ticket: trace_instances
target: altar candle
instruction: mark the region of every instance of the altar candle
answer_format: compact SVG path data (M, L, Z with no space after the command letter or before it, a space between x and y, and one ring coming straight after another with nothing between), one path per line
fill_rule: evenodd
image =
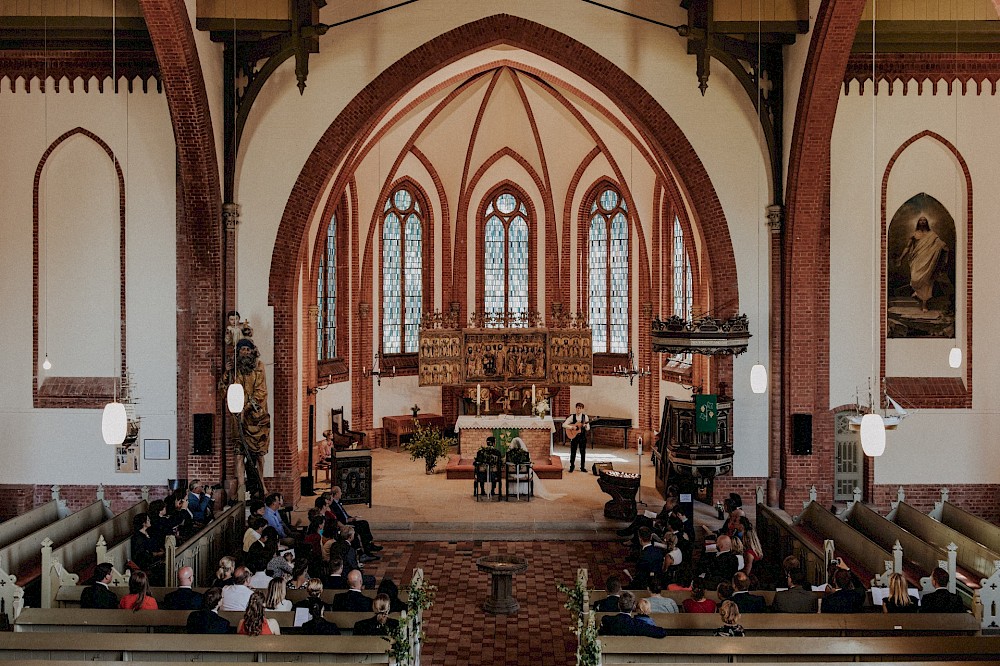
M536 403L536 388L534 384L532 386L532 405L534 406Z
M480 384L477 383L476 399L476 403L478 407L479 406L481 399L480 388Z

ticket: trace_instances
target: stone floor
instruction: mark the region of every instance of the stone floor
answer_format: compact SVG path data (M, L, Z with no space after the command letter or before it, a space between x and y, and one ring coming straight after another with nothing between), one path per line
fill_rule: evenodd
M366 565L366 571L378 577L389 576L399 583L409 582L415 567L423 568L427 582L438 587L436 602L425 614L426 639L421 662L429 666L492 665L502 664L511 666L570 665L575 663L576 638L569 629L570 615L563 605L565 599L555 590L558 582L572 584L578 568L587 567L593 585L600 587L608 575L620 572L626 548L614 542L487 541L438 542L386 542L382 560ZM502 616L488 615L480 607L491 586L489 576L476 570L476 558L493 554L517 554L529 559L529 570L514 577L514 595L521 607L517 614Z

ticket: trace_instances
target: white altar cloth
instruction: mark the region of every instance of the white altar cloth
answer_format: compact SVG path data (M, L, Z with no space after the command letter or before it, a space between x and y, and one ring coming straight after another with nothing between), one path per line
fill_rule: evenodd
M463 429L483 429L510 428L540 430L547 429L551 432L555 432L555 424L551 417L540 418L529 416L505 415L494 415L477 417L473 415L458 416L455 426L456 431Z

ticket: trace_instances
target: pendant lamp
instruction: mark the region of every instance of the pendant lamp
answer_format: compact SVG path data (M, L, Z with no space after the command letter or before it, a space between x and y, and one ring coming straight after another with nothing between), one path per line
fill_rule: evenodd
M868 413L862 417L860 433L862 446L865 455L872 457L876 457L880 456L884 453L886 442L886 434L884 422L882 416L877 413Z
M49 359L47 352L46 354L42 366L45 371L49 370L52 368L52 364ZM952 367L956 367L958 366L954 366Z
M121 444L125 439L127 432L127 416L125 404L115 401L107 404L104 409L102 419L102 433L105 443L110 446L116 446Z
M245 402L245 392L242 384L235 382L228 387L227 394L227 407L231 414L238 414L243 410Z
M750 383L753 393L757 394L761 394L765 393L767 389L768 379L767 370L763 365L758 363L753 366L750 375Z
M950 350L949 357L949 366L952 368L959 368L962 364L962 350L958 347L954 347Z

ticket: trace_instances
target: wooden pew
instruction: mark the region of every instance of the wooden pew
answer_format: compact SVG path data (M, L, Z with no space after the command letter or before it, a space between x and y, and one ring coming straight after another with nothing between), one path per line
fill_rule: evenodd
M970 614L899 614L891 615L880 613L834 614L796 614L777 613L773 614L746 614L741 616L741 623L750 636L819 636L838 637L887 636L925 636L929 635L946 636L970 636L981 635L980 623ZM722 624L717 614L695 613L660 614L655 613L650 616L656 625L667 629L671 635L693 635L712 636ZM596 613L596 620L599 628L602 617L613 613Z
M786 556L795 556L803 566L806 579L817 585L826 583L827 565L822 537L807 525L794 525L765 505L759 503L756 510L758 535L762 542L762 546L768 559L774 562L781 562ZM855 562L851 567L862 580L871 579L866 569Z
M1000 638L980 636L894 637L748 637L737 638L678 636L665 639L638 637L601 637L603 664L652 664L690 661L730 663L735 662L760 662L769 663L791 661L806 663L837 661L859 661L900 662L929 659L933 661L995 661L1000 648Z
M886 562L893 563L893 556L890 551L850 526L816 502L811 502L801 515L796 526L800 531L821 544L825 538L835 541L836 556L842 557L867 587L872 583L869 574L873 576L885 571ZM813 584L825 583L825 573L821 580L812 580Z
M929 585L929 575L939 562L948 559L947 550L939 548L925 541L861 503L854 503L847 513L847 523L886 549L892 549L897 540L903 549L904 559L902 572L909 582L920 588L925 584ZM968 598L972 597L974 591L980 587L979 578L960 566L956 573L960 587L964 585ZM932 591L933 587L924 591Z
M52 609L36 609L30 608L23 611L14 626L15 632L62 632L133 633L184 633L189 611L156 610L152 611L110 610L56 608ZM336 623L343 634L351 635L354 624L358 621L372 617L372 612L328 612L323 614L326 620ZM287 633L299 633L299 629L294 627L295 612L266 611L266 616L277 620L283 635ZM242 612L221 612L220 616L227 618L235 629L243 616ZM397 613L390 616L399 620L401 614Z
M1000 527L978 517L946 501L937 504L931 516L945 525L977 542L992 551L1000 553ZM992 566L989 572L992 573Z
M97 543L102 537L106 543L117 544L123 541L129 541L133 530L133 517L148 510L148 499L144 499L106 521L96 526L57 548L47 546L44 540L41 555L41 607L51 609L57 591L62 584L75 584L79 582L81 574L89 574L89 570L97 563Z
M42 529L48 525L69 516L70 512L64 500L58 499L58 491L53 491L53 500L0 524L0 548L4 548L18 540Z
M890 515L891 520L906 530L942 551L947 552L949 545L953 543L958 547L956 552L957 564L978 578L988 578L994 571L994 562L1000 559L1000 553L991 550L972 538L936 520L905 503L899 503Z
M54 608L79 608L81 595L86 586L81 585L61 586L55 596ZM161 603L165 596L177 588L161 587L152 587L150 591L152 597ZM307 590L288 590L285 598L294 603L307 597ZM345 590L324 590L321 597L325 603L331 603L335 595ZM113 586L109 588L121 597L128 593L128 588L124 586ZM372 599L376 596L377 590L362 590L363 594ZM207 587L193 587L195 591L204 593ZM400 599L405 602L407 598L406 593L400 593Z
M49 540L52 547L59 547L92 528L113 517L108 503L101 498L92 504L64 518L18 540L0 550L0 569L16 576L18 585L23 587L39 579L41 572L41 547L44 540Z
M306 662L389 663L388 642L380 637L330 636L319 640L314 636L261 636L252 638L235 635L162 635L153 640L146 634L116 634L112 641L105 635L90 633L13 632L0 634L0 660L41 660L53 659L78 661L185 661L189 662L214 661L249 662Z
M691 594L690 591L667 591L665 590L660 593L662 597L673 599L680 609L684 600L690 598ZM594 604L608 596L606 590L599 590L595 589L588 592L589 608L593 609ZM751 593L763 597L768 607L772 604L775 592L770 590L756 590ZM630 590L635 596L637 600L643 598L650 596L650 592L643 590ZM705 591L705 597L719 604L720 600L716 591ZM826 592L813 592L817 599L821 600L825 596Z
M165 580L168 587L175 587L177 583L177 572L180 567L191 566L194 572L194 584L204 586L210 584L214 578L220 558L225 555L231 554L240 542L246 529L245 518L245 503L239 502L227 508L214 519L179 547L172 535L167 536L165 558Z

